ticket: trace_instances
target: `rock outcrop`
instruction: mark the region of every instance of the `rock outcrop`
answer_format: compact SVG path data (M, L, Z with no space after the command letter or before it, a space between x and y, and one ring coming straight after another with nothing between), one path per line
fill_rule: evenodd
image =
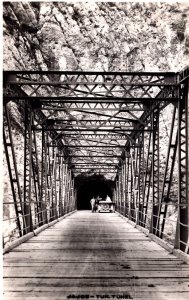
M183 68L188 63L189 45L189 5L186 3L176 3L172 4L162 3L142 3L112 2L108 3L98 2L88 3L78 2L74 3L58 2L4 2L4 68L7 69L71 70L130 71L149 71L153 70L160 71L177 71Z

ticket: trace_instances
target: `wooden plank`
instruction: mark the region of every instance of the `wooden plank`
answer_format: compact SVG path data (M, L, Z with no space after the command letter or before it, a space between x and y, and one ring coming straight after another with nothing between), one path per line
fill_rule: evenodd
M113 214L92 214L87 211L79 211L42 232L25 243L19 246L4 256L4 300L23 299L57 300L72 299L118 299L181 300L189 299L189 266L184 263L151 240L117 215ZM81 298L87 294L88 298ZM69 295L75 296L69 299Z
M114 270L128 269L141 270L151 270L153 267L153 270L162 270L164 271L169 270L174 271L172 270L178 271L177 267L180 266L179 270L187 270L188 272L188 265L181 264L177 264L173 261L169 263L160 264L154 263L155 264L150 264L147 262L130 262L129 264L128 260L126 263L120 262L112 262L102 261L94 262L96 261L90 262L88 260L88 267L93 270L94 269L98 269L102 264L104 269L109 270L109 269ZM69 261L53 261L55 262L47 261L24 261L17 261L13 262L5 262L4 264L4 268L9 267L11 268L16 267L20 268L21 267L31 267L31 268L43 266L48 267L52 265L62 268L74 268L72 267L78 268L83 266L83 263L86 263L86 261L73 262Z
M23 268L19 270L18 268L13 268L10 270L5 269L4 274L4 278L11 278L11 277L15 278L15 275L11 275L15 272L18 272L17 278L28 277L28 278L32 277L47 278L53 277L60 278L78 278L82 277L89 278L93 278L97 277L104 278L111 278L110 271L98 270L91 271L85 270L85 272L82 272L82 269L75 269L77 270L66 268L64 271L60 268L56 270L52 270L52 265L46 268L42 267L33 270L31 267ZM128 272L124 271L117 271L113 270L113 277L119 279L122 278L133 278L131 277L140 278L146 278L150 277L159 278L170 278L174 277L178 278L182 277L183 278L189 278L189 272L184 270L180 271L152 271L146 270L142 271L138 271L132 270ZM79 272L78 276L75 276L75 272Z
M89 251L82 249L74 249L70 248L65 250L59 249L40 250L42 249L35 250L15 251L9 253L9 257L13 258L22 259L38 259L45 256L45 259L50 260L51 258L58 261L63 253L65 260L69 260L78 261L78 257L82 260L87 260L87 256L90 251L90 259L93 261L100 260L115 261L119 260L123 261L127 261L127 259L133 259L134 256L140 259L153 259L160 259L163 257L167 259L172 258L171 254L159 251L130 251L126 252L125 250L116 250L112 251L113 249L105 250L102 246L101 251L98 249Z
M111 286L116 287L116 286L123 287L129 287L134 285L137 286L142 286L151 288L152 287L156 287L165 289L169 289L171 285L179 289L181 287L188 288L188 278L150 278L128 279L126 280L122 278L118 282L116 278L103 278L103 280L100 278L76 278L72 279L64 278L65 279L57 278L8 278L4 278L4 287L7 291L13 289L13 290L18 288L23 291L27 288L31 289L38 288L50 287L56 289L56 287L64 287L68 288L81 287L109 287Z
M147 270L150 277L156 277L160 276L165 277L180 277L180 271L182 276L189 276L188 266L180 266L178 270L178 266L162 266L157 265L153 266L153 271L151 266L138 264L128 263L120 263L122 264L108 262L98 263L85 262L85 275L90 276L96 272L100 277L102 273L107 276L113 271L114 276L124 276L133 272L137 273L138 276L143 277L142 273L143 274L147 274ZM54 272L58 272L60 276L65 276L66 278L73 269L79 274L83 272L83 263L75 262L70 263L66 263L53 262L46 264L42 263L39 265L33 265L29 262L23 266L19 265L14 266L13 264L9 264L8 266L4 266L4 276L6 277L12 274L13 278L15 273L15 272L19 272L20 276L24 275L27 276L35 276L32 274L42 274L40 273L48 271L47 277L50 277Z
M124 286L117 285L113 287L111 287L108 285L104 286L104 285L98 287L94 286L87 286L83 285L77 286L74 285L74 281L71 281L72 285L68 286L65 286L60 283L62 282L57 282L52 285L53 284L46 284L42 285L40 282L40 285L32 286L32 291L35 292L51 292L53 287L54 292L72 293L87 294L92 294L96 292L98 291L96 290L102 291L102 287L104 293L115 293L120 292L120 288L123 293L128 292L132 292L134 286L138 288L136 289L141 291L139 292L155 292L158 287L158 292L162 292L171 293L175 290L175 285L174 284L165 286L166 285L161 285L157 286L153 284L151 284L148 286L137 284L135 285L133 282L129 284L125 284ZM6 288L8 293L9 292L19 292L23 289L23 292L29 292L31 289L31 285L27 286L21 285L10 285L10 286ZM184 284L179 284L176 288L177 289L177 293L188 292L188 287L187 283L182 283Z

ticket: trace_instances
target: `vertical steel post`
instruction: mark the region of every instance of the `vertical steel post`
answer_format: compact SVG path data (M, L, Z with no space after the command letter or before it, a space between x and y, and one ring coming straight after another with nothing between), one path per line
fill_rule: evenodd
M61 154L60 160L59 175L59 216L63 216L63 158Z
M43 223L43 224L48 223L48 219L47 204L47 136L46 138L47 133L44 131L44 127L42 125L42 141L41 139L42 145L42 154L41 171L41 200L40 198L42 205Z
M53 220L57 218L57 201L56 196L57 198L56 191L56 180L57 162L57 149L56 145L53 145L52 151L53 155L52 162L51 175L52 173L51 180L51 189L50 193L51 197L51 203L50 207L51 209L51 220Z
M66 165L63 161L63 173L62 177L63 175L62 186L62 200L63 212L63 216L65 213L65 171Z
M70 212L71 198L71 172L68 168L68 174L67 172L68 179L67 194L67 213Z
M5 129L5 125L4 123L3 130L3 138L5 153L7 164L9 175L12 193L14 204L15 211L16 215L16 222L18 227L19 233L21 237L23 232L22 223L21 225L19 214L23 215L22 202L22 197L17 167L16 158L15 154L13 141L11 129L11 125L9 113L7 108L7 104L5 104L4 109L6 111L4 111L7 123L7 133ZM8 137L9 141L7 141L6 135L8 135ZM11 153L9 153L9 148L11 148ZM24 218L22 218L23 223L24 222Z
M35 219L37 220L37 224L35 225L39 226L43 224L43 220L42 207L41 197L40 193L41 193L39 169L38 151L37 146L36 132L32 130L32 163L33 177L33 181L35 193ZM32 123L32 127L34 125L33 121Z
M128 165L129 167L128 160L129 162L128 153L126 153L125 164L125 216L128 217L129 215L129 194L128 196L129 190L128 180L129 176L129 170Z
M123 215L126 216L126 157L123 163L123 200L124 202Z
M71 192L70 190L71 198L70 211L74 210L73 209L74 194L73 192L74 188L74 183L71 175Z
M189 175L188 173L189 169L188 165L189 161L188 153L189 155L188 146L188 125L189 127L188 120L188 81L186 81L180 85L179 92L178 115L178 175L179 179L178 194L178 217L176 233L175 242L175 247L183 251L188 251L189 217L189 208L188 187Z
M116 209L119 213L119 203L118 190L118 180L116 180L116 187L115 191L116 197Z
M137 219L137 205L138 189L138 185L137 178L138 180L137 167L137 150L136 145L133 145L133 148L130 149L131 153L131 211L132 221L134 221L134 223Z
M152 124L153 128L153 140L152 159L152 198L153 196L152 203L152 211L151 220L150 233L155 233L156 228L158 211L159 207L159 108L156 108L153 112Z
M57 165L56 180L56 196L57 202L56 204L57 218L61 217L60 216L60 185L61 169L60 171L61 165L60 153L58 150L57 161Z
M52 184L52 177L53 161L53 157L52 148L49 147L49 135L46 135L46 146L47 150L46 155L46 161L47 177L46 182L47 180L46 197L47 209L47 213L48 223L51 220L52 216L52 208L51 210L52 202L51 192Z
M131 219L132 213L131 209L132 207L132 180L131 165L131 152L130 152L129 151L128 164L128 182L127 180L128 184L128 219ZM130 150L131 151L131 148Z
M152 177L152 140L152 132L150 132L148 144L147 156L146 163L145 171L144 186L144 202L143 206L144 216L144 227L148 227L148 218L147 216L149 204L150 190L151 181ZM151 121L152 123L152 120Z
M66 163L65 168L65 213L69 212L68 211L68 166Z
M121 189L120 182L120 169L118 172L118 197L119 209L119 213L121 213L121 196L120 187Z
M58 153L58 149L56 144L55 153L55 162L54 177L54 194L53 192L54 200L54 218L57 219L58 217L58 213L57 198L57 181L58 183L57 177L58 159L57 157Z
M144 133L143 130L140 134L139 139L139 174L139 188L138 186L139 192L139 206L138 204L139 210L139 216L138 214L139 220L139 225L142 226L143 226L143 215L144 197Z
M24 146L24 215L25 223L24 234L25 234L33 230L32 218L31 209L31 182L32 162L32 139L31 128L33 115L31 109L26 101L25 106L25 125Z
M120 174L120 192L121 200L120 198L121 210L121 214L123 214L123 200L124 202L123 197L123 164L121 165Z

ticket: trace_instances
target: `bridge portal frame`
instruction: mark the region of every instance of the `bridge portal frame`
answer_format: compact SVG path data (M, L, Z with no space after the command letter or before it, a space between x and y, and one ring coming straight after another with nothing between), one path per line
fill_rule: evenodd
M4 71L4 113L5 121L4 144L18 231L21 236L44 224L49 222L76 208L76 191L74 187L74 175L85 170L80 166L81 162L91 167L95 162L93 156L91 162L84 160L92 156L82 155L82 149L86 148L94 153L94 157L104 159L104 164L109 166L110 162L105 159L117 159L117 172L114 196L117 211L126 216L138 225L149 229L149 232L161 238L165 237L165 224L170 203L170 193L176 161L178 162L178 201L174 205L178 207L178 215L175 236L174 247L188 253L189 202L188 187L188 127L188 68L179 73L167 72L120 72L18 71ZM9 105L12 101L18 105L24 116L24 192L21 191L14 146ZM161 194L159 188L160 183L159 172L160 165L159 134L159 114L170 103L174 106ZM82 113L90 113L90 119L81 120L73 119L50 118L57 112L65 112L68 116L72 110ZM80 134L85 141L92 139L92 144L64 144L69 135L79 141ZM102 144L101 136L109 138L110 144L106 145ZM121 140L125 139L125 145L113 143L116 137ZM147 151L143 145L148 134L148 144ZM100 172L106 174L112 173L104 167ZM174 126L178 127L176 137L173 130ZM123 113L128 113L132 117L123 117ZM77 151L80 147L79 153L73 154L72 148ZM38 150L39 139L41 143L40 151ZM118 111L119 116L111 114ZM112 153L106 151L110 146ZM98 120L99 116L107 118ZM121 153L117 153L119 149L123 149ZM99 144L93 143L100 140ZM32 189L34 196L32 200Z

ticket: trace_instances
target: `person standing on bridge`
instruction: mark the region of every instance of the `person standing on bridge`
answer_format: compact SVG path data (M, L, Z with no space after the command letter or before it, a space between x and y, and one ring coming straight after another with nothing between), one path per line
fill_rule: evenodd
M110 202L111 202L111 198L107 195L105 201Z
M96 210L95 211L96 201L94 197L90 200L92 212L95 212Z

